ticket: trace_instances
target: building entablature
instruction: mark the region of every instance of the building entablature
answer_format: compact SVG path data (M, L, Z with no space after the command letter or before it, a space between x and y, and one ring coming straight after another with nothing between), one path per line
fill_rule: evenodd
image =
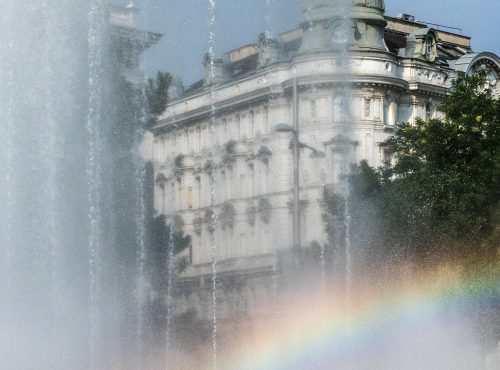
M175 101L168 106L159 123L155 128L155 132L167 132L207 120L214 111L218 117L269 101L272 97L290 95L293 80L298 78L300 86L309 85L317 87L328 85L332 87L346 83L355 88L362 86L371 85L375 87L390 87L414 92L422 85L426 93L430 91L444 95L451 82L452 69L442 68L425 62L412 59L404 59L398 63L381 59L350 59L346 68L349 74L339 73L336 59L324 58L318 60L300 60L286 68L282 66L273 71L258 74L253 77L214 87L213 91L205 91L194 96Z

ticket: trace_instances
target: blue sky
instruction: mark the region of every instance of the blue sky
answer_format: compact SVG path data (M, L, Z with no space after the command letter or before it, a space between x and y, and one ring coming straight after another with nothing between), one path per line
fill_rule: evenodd
M145 53L143 68L149 75L158 70L168 71L181 77L187 85L200 78L203 74L201 63L203 55L208 49L208 10L209 0L135 0L135 4L142 10L141 27L164 34L161 42ZM386 14L394 16L399 13L413 14L418 20L460 28L464 34L472 37L472 44L475 51L492 51L500 55L500 0L421 0L417 1L403 0L386 0ZM301 20L301 0L216 0L216 23L213 29L215 33L216 52L220 53L255 41L260 33L267 30L275 34L283 32L298 25ZM127 0L114 0L118 4Z

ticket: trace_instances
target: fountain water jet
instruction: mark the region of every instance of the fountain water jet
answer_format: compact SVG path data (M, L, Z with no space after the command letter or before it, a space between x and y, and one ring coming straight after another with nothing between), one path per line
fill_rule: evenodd
M135 303L130 288L136 279L129 272L135 270L137 249L142 250L141 169L136 146L141 133L137 110L126 119L117 115L123 108L122 101L137 93L123 79L123 65L112 52L112 28L109 24L110 10L101 0L89 1L60 0L56 3L2 0L0 61L4 68L0 72L1 88L0 202L4 205L0 222L0 249L2 256L0 323L0 367L97 369L117 365L111 362L123 356L134 339ZM132 49L127 50L133 61L139 51Z

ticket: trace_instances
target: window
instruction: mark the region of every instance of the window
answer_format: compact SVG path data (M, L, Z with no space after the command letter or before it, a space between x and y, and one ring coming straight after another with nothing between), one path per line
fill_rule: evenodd
M333 31L333 35L332 39L333 43L341 44L347 42L348 35L346 26L342 24L337 26L336 26Z
M333 106L334 104L334 110L333 115L335 124L336 123L345 123L346 119L346 108L344 96L338 95L334 98Z
M188 187L187 200L188 204L188 208L191 209L193 208L193 189L192 187Z
M423 54L425 54L425 58L430 61L433 61L435 58L435 40L433 36L429 35L425 40Z
M202 196L201 181L201 177L196 177L196 188L198 201L197 206L197 208L201 208L202 204L201 203Z
M176 195L178 202L178 210L181 210L182 208L182 204L181 187L181 181L179 180L177 180L176 185L177 183L176 191Z
M431 103L427 103L425 107L425 119L427 122L431 119L432 119L433 114L432 105Z
M269 108L266 106L263 111L264 111L263 123L264 125L263 133L266 134L268 133L269 129L268 130L269 112Z
M238 140L241 140L243 136L247 136L245 135L243 135L242 132L241 121L239 113L235 118L235 125L238 131L238 137L237 135Z
M197 126L196 129L196 135L195 146L195 150L194 148L195 153L199 153L200 152L201 144L201 130L200 126Z
M246 183L245 176L244 174L240 174L240 184L239 188L240 194L240 198L241 198L245 197L246 193Z
M425 46L426 47L425 51L427 56L431 56L432 52L433 46L432 38L428 37L430 38L427 38Z
M223 129L223 138L222 136L223 143L225 143L229 140L230 140L228 133L228 127L226 119L223 119L222 123Z
M364 117L366 118L370 117L371 113L371 99L369 98L365 98L364 101Z
M253 136L255 135L257 130L255 128L255 119L254 112L250 110L249 117L250 123L249 121L251 136Z
M194 130L192 129L187 132L187 139L188 153L192 153L194 150L194 139L195 141L194 134Z
M255 177L255 173L254 166L253 165L249 165L250 179L250 187L249 196L254 196L254 189Z
M310 107L311 119L315 120L317 117L317 111L316 100L312 99L310 101Z

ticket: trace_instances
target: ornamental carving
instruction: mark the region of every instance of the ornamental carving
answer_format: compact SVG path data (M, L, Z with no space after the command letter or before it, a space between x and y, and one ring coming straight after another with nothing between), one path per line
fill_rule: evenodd
M225 204L221 210L219 217L219 221L223 229L224 228L228 227L233 229L234 225L236 216L236 211L233 205L229 204Z
M269 160L272 156L272 151L266 146L261 146L258 151L256 155L256 158L267 164L269 163Z
M215 231L216 221L216 215L212 209L207 209L209 210L206 210L204 215L203 220L206 225L207 229L210 233L213 233Z
M338 153L342 153L344 154L349 152L354 147L358 145L358 142L352 140L346 136L342 135L343 134L339 134L335 136L335 137L324 143L325 146L330 146L332 151Z
M255 206L251 203L249 203L245 210L246 220L249 225L253 226L255 225L257 210Z
M225 151L223 159L223 163L230 168L232 168L232 166L236 161L236 148L237 142L233 140L230 140L225 146Z
M184 157L183 155L179 155L175 157L174 161L174 165L176 169L181 169L183 166L183 161Z
M174 230L178 233L182 233L185 223L181 215L175 215L174 218L173 224Z
M204 165L203 167L203 171L209 174L211 174L216 168L215 163L211 160L207 160Z
M260 34L257 41L257 46L259 51L258 62L258 67L264 67L275 63L280 60L280 45L278 40L269 37L265 34Z
M155 179L156 184L160 187L163 188L165 187L165 183L167 182L167 177L162 173L158 173L158 174Z
M197 215L193 220L193 227L194 231L198 236L201 235L202 231L203 219L200 215Z
M270 222L272 210L272 206L269 200L265 198L261 198L263 199L260 199L257 207L257 211L262 222L263 222L267 224Z
M479 71L484 73L486 78L484 89L486 90L490 90L494 97L500 97L500 67L496 65L493 61L486 59L481 59L475 63L472 67L472 71L476 72Z

